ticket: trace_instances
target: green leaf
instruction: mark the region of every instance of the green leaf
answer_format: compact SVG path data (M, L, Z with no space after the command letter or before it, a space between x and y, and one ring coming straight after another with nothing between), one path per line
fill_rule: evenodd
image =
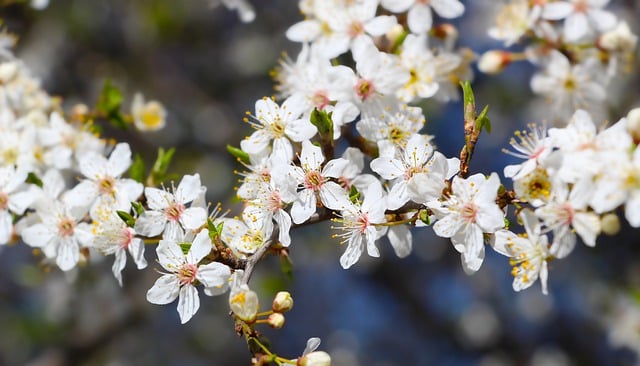
M157 158L152 168L151 175L153 185L164 181L167 176L167 171L170 164L172 158L175 152L175 147L165 151L163 148L159 148Z
M39 177L34 173L33 172L29 172L27 177L25 181L27 183L33 184L41 188L43 187L43 183Z
M107 79L104 84L96 106L97 110L101 112L108 121L114 126L125 130L128 126L123 115L120 110L123 100L123 96L120 90L111 84L110 80Z
M357 203L359 198L360 198L360 193L355 186L356 185L351 185L349 196L350 201L355 204Z
M490 120L487 115L489 106L487 105L482 111L476 118L476 129L482 130L483 129L488 133L492 132L491 131L491 124Z
M466 111L467 106L471 106L473 111L475 108L475 99L473 91L471 85L469 81L462 81L464 82L460 82L463 92L463 100Z
M288 255L281 255L280 258L280 265L282 273L288 278L286 279L292 280L293 276L293 264Z
M221 235L224 223L222 222L217 225L215 225L210 217L208 217L207 220L208 233L211 241L214 242Z
M133 162L129 169L129 176L134 180L138 182L143 183L145 179L145 165L144 161L140 155L141 154L135 154Z
M234 147L230 145L227 145L227 150L230 154L238 159L242 162L246 164L250 164L250 158L248 154L244 151L238 148Z
M135 225L135 218L128 213L128 212L117 210L117 215L124 221L127 226L132 227Z
M310 118L310 122L317 128L321 138L325 138L329 133L333 136L333 123L331 118L329 114L325 111L321 111L316 108L312 112Z
M184 255L187 255L191 247L192 243L184 242L183 243L179 243L179 245Z
M423 209L419 211L419 215L418 217L421 221L427 225L431 225L431 220L428 211L425 209Z
M144 212L144 208L142 204L138 202L131 202L131 204L133 208L137 215L137 216L141 216Z

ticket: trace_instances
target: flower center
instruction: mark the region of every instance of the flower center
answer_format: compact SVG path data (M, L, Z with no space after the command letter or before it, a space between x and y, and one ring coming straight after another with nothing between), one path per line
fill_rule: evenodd
M107 177L102 178L98 183L98 188L100 193L104 195L114 195L115 193L115 179L112 177L107 176Z
M269 197L268 202L268 208L273 212L275 212L282 208L282 204L281 197L278 191L272 191Z
M64 218L58 222L58 231L60 236L63 237L67 237L73 235L75 226L76 225L75 220L68 218Z
M310 170L312 171L307 172L305 176L304 185L305 188L310 189L314 191L319 191L319 190L324 182L325 181L319 171L315 170Z
M129 228L124 228L121 233L121 245L120 243L121 248L126 249L128 248L133 238L132 230Z
M365 100L372 95L375 90L374 86L373 85L370 81L364 79L360 79L356 84L354 88L356 93L361 100Z
M369 226L370 226L370 221L369 223L368 215L364 213L359 216L357 221L358 223L359 229L357 230L361 233L359 234L364 234Z
M174 221L178 221L181 216L185 210L185 206L182 204L174 202L172 202L165 210L165 214L168 219Z
M562 204L560 207L560 217L566 225L570 225L572 223L574 216L574 210L571 204L567 202L567 203Z
M270 130L274 137L279 138L284 136L285 132L285 125L284 125L279 117L276 117L273 122L269 125Z
M8 206L9 198L8 194L4 192L0 192L0 210L6 210Z
M196 280L196 276L198 269L197 265L188 263L185 263L177 272L176 274L179 280L180 285L192 284Z
M477 205L471 202L466 202L463 206L461 210L461 215L462 219L468 223L475 223L478 210L478 209Z
M364 33L364 26L361 22L357 21L353 21L355 22L352 22L349 28L348 33L351 38L354 38Z
M313 95L312 100L312 102L314 105L318 110L322 110L328 105L330 101L327 95L326 91L318 91Z

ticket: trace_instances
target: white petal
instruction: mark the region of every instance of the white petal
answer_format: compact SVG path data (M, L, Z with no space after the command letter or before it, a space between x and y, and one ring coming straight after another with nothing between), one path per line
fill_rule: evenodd
M145 249L145 245L142 239L138 238L133 238L128 247L128 250L134 261L136 263L137 269L143 269L147 267L147 262L144 256Z
M185 285L180 289L179 296L179 300L177 310L179 314L182 325L189 321L199 308L200 304L198 295L197 290L194 286L190 285Z
M203 229L198 233L193 242L187 255L187 262L192 264L196 264L212 251L212 244L208 234L209 234L208 229Z
M175 202L173 194L161 189L150 187L146 187L144 192L146 197L148 206L152 210L162 210L168 207L170 203Z
M390 228L387 235L396 255L401 258L408 256L411 252L412 248L412 237L411 232L408 225L397 225Z
M434 9L436 13L442 17L450 19L455 18L460 16L464 13L465 7L460 1L456 0L432 0L431 5Z
M134 226L134 230L139 234L144 236L151 237L159 235L163 232L166 224L166 218L164 213L156 211L145 211L136 221Z
M200 194L202 185L201 184L200 176L197 173L193 175L185 175L182 179L177 188L175 192L175 197L177 202L184 204L193 201Z
M176 275L169 274L165 274L158 279L154 284L151 289L148 290L146 297L148 302L155 304L162 305L170 303L178 297L180 289L179 280Z
M115 177L119 177L128 169L132 162L131 157L131 149L127 143L118 143L112 152L107 163L106 169L109 176Z
M433 22L431 8L426 5L419 4L412 7L409 11L407 20L410 30L414 33L424 33L430 30Z
M186 209L180 217L180 222L185 228L190 230L194 230L200 227L206 223L207 217L207 212L204 208L200 207L191 207Z
M312 190L306 189L299 193L299 199L294 202L290 212L292 219L294 223L299 224L304 222L315 213L316 207L316 199L315 194Z
M11 214L10 214L5 210L0 211L0 245L6 244L11 238L13 231L13 227ZM39 242L41 241L36 241Z
M121 271L125 268L126 264L126 252L121 249L115 251L114 256L114 262L112 266L112 272L119 284L122 288L122 276Z
M319 194L322 204L326 207L330 209L337 210L342 210L349 205L350 201L349 200L348 194L341 186L334 182L326 182L320 189Z
M446 238L450 238L456 234L460 229L462 222L459 216L455 214L451 214L442 218L436 222L433 226L434 231L438 236Z
M79 259L79 247L77 242L71 237L67 237L62 239L59 244L57 252L56 263L61 270L66 271L70 270L75 267Z
M64 194L63 199L64 203L68 206L85 207L90 207L98 196L99 191L97 185L92 181L88 180L84 180L68 191Z
M212 287L216 287L220 288L227 284L231 275L230 267L218 262L212 262L206 265L199 266L196 278L207 288Z
M44 225L39 223L29 227L22 231L22 240L27 244L33 247L41 248L51 243L55 237L55 235L49 228Z
M168 271L172 272L178 270L185 262L185 257L183 252L181 248L177 243L173 241L161 240L157 246L156 251L158 258L158 262Z
M346 250L340 258L340 262L341 266L345 269L349 268L358 261L362 253L363 248L362 239L363 238L359 235L356 236L361 239L355 240L350 240Z
M394 16L386 16L382 15L374 18L367 22L364 27L365 32L373 36L379 36L383 35L389 31L393 26L397 24L397 18Z

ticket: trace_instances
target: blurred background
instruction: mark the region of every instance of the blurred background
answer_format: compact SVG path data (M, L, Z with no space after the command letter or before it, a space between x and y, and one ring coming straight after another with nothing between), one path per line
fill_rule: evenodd
M277 259L268 257L260 266L251 284L267 307L276 291L288 289L296 301L283 330L264 330L279 355L297 357L310 337L322 337L321 349L331 353L334 365L480 365L484 366L531 365L540 366L637 365L640 348L640 233L626 227L615 237L600 237L596 249L579 245L571 256L550 265L549 296L541 295L539 282L519 294L512 291L509 260L489 250L482 269L471 277L463 273L458 255L448 241L435 237L430 229L415 230L412 256L396 259L387 241L381 241L382 259L363 257L350 271L341 270L338 259L343 249L332 239L328 223L294 231L290 255L294 264L292 279L281 273ZM17 52L50 94L63 97L63 106L96 102L105 78L123 90L128 104L136 91L162 102L169 112L167 128L159 132L143 134L106 130L107 135L128 142L151 163L158 147L176 147L177 153L170 170L178 175L199 173L208 189L208 200L238 211L231 199L239 167L224 146L235 145L252 130L241 119L258 98L275 93L269 74L285 51L294 58L300 46L284 39L285 29L302 18L294 0L254 0L258 16L253 23L242 24L236 14L207 0L174 1L166 0L52 0L49 7L39 12L22 3L0 7L0 15L9 31L20 36ZM129 266L124 273L124 288L119 288L110 271L113 257L92 256L91 264L71 274L41 267L25 245L0 248L0 365L248 365L250 356L243 339L236 336L228 313L227 296L201 298L201 308L189 323L180 326L175 303L163 306L149 304L144 296L157 277L154 248L147 248L148 269L139 272ZM514 130L549 118L544 102L531 93L528 81L534 70L529 64L516 64L497 77L476 75L474 87L478 104L489 104L494 132L482 136L471 166L472 172L499 171L514 160L502 152ZM437 147L448 157L457 156L463 143L461 104L422 103L428 121L425 131L436 136ZM485 35L499 1L466 1L467 13L459 22L462 44L478 52L500 46ZM637 61L635 69L611 89L610 121L616 121L640 101ZM611 1L637 32L640 7L636 1Z

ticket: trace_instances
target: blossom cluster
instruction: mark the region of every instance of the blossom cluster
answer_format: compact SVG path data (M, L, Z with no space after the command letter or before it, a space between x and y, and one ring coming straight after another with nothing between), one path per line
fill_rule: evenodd
M515 134L510 153L525 160L505 168L503 174L513 182L513 192L504 187L497 172L468 174L468 163L482 126L487 110L476 116L474 103L465 93L465 156L447 157L436 149L435 137L422 132L426 119L417 103L430 98L443 102L459 99L458 82L472 78L473 51L456 48L457 29L437 20L461 17L466 8L459 0L359 0L299 1L305 19L291 26L285 35L303 46L295 59L283 59L276 73L278 98L261 98L243 120L255 130L230 151L245 167L236 193L243 204L238 216L221 215L206 202L206 189L197 173L183 176L178 183L159 187L156 182L126 176L134 161L128 143L108 143L96 134L85 111L65 115L57 100L46 94L8 47L0 50L0 246L19 238L64 271L72 271L94 251L114 255L113 274L121 286L127 251L138 269L146 268L145 242L157 243L156 254L162 273L147 293L148 302L165 305L178 299L177 309L182 323L189 321L200 308L199 289L210 296L229 292L229 306L239 327L250 338L257 322L282 327L284 309L274 305L261 320L258 297L248 286L253 267L270 248L282 252L296 247L290 231L297 226L331 220L335 238L345 247L339 263L345 269L355 266L363 254L380 257L379 241L386 237L396 255L403 258L412 252L414 228L431 226L436 235L450 240L467 274L480 270L488 246L511 259L514 290L523 290L539 279L546 294L549 259L567 257L579 239L593 247L600 232L613 232L619 210L632 227L640 227L640 119L638 109L609 127L598 127L584 107L604 100L604 88L635 41L625 24L601 8L607 1L512 2L506 5L490 35L510 45L533 33L540 41L526 51L527 58L544 69L532 78L533 91L552 97L561 116L571 111L562 128L535 127ZM141 131L163 128L166 114L162 105L135 95L129 121ZM314 344L297 363L321 366L330 362L325 352L314 352ZM490 71L503 68L509 60L505 53L496 65L487 53L480 60L480 69ZM242 11L243 2L223 2ZM526 233L511 232L519 222ZM275 296L281 302L289 302L286 295ZM518 219L509 220L513 206ZM594 46L576 48L580 42Z
M585 109L596 116L603 116L609 102L607 92L613 85L614 78L622 73L628 72L632 63L638 37L631 32L628 24L606 8L610 0L576 0L542 1L512 0L501 6L494 26L487 31L491 37L504 43L508 47L525 43L526 47L522 53L502 50L492 50L482 54L478 65L481 71L489 73L499 73L512 61L526 60L535 65L538 70L531 79L530 85L533 92L547 98L552 104L556 124L564 125L576 109Z

